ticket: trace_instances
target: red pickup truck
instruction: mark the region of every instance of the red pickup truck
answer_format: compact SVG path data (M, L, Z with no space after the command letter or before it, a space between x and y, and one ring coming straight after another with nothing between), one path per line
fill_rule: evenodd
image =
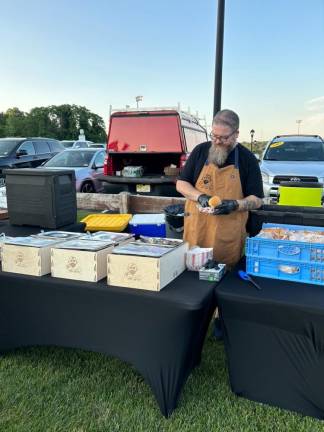
M100 176L100 180L108 185L114 186L114 192L127 191L134 193L171 196L176 194L175 187L176 175L184 165L190 153L196 145L207 140L206 130L200 125L198 119L191 115L175 109L157 109L153 110L120 111L113 113L110 118L107 147L107 155L104 166L104 174ZM141 177L131 177L124 175L126 167L141 167Z

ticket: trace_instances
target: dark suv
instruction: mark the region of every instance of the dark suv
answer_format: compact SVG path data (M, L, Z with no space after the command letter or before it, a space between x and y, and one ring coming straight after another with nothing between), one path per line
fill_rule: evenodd
M4 169L11 168L29 168L36 167L40 165L51 158L56 154L64 150L64 146L59 141L54 139L36 137L38 138L0 138L0 187L6 183L2 173Z

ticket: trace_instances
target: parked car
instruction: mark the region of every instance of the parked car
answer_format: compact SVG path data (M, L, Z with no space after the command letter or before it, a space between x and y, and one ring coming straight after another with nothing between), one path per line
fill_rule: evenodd
M54 157L43 165L42 168L55 169L72 169L75 171L76 179L76 188L77 192L85 192L90 193L103 191L102 183L97 178L103 173L104 161L106 156L106 152L105 150L85 148L86 149L67 149Z
M207 140L206 130L200 125L198 119L191 115L175 109L148 109L150 110L122 111L114 112L111 116L108 136L107 153L104 170L104 175L99 178L108 185L119 186L120 190L124 190L134 193L142 193L160 195L177 195L175 187L175 175L166 175L165 171L166 167L173 167L172 174L183 167L190 153L196 145ZM139 177L127 177L122 175L124 167L143 167L143 174Z
M90 144L90 147L93 148L106 148L106 143L94 143Z
M324 141L319 135L278 135L268 143L264 152L260 167L263 181L264 192L266 197L270 198L271 202L277 202L279 187L281 182L299 182L324 183Z
M5 184L5 179L2 173L3 170L9 168L26 168L37 167L57 154L63 151L64 149L63 145L57 140L49 138L33 137L28 138L0 138L0 186Z
M62 145L66 148L89 148L92 143L92 141L70 140L63 140L61 141Z

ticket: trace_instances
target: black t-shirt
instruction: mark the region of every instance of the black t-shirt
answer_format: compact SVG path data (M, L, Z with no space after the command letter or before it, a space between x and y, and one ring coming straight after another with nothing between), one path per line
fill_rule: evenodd
M238 160L241 184L244 197L251 195L254 195L260 198L264 198L262 179L258 161L252 153L247 148L240 144L237 145L238 151ZM212 142L205 142L195 147L181 172L179 176L179 180L187 181L188 182L195 186L201 171L208 157L208 153ZM235 149L233 149L229 155L223 167L235 164Z

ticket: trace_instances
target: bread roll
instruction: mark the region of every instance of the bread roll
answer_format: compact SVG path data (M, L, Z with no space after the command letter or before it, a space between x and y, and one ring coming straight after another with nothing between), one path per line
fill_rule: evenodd
M218 196L214 196L210 198L208 202L210 207L216 207L220 205L222 201Z

